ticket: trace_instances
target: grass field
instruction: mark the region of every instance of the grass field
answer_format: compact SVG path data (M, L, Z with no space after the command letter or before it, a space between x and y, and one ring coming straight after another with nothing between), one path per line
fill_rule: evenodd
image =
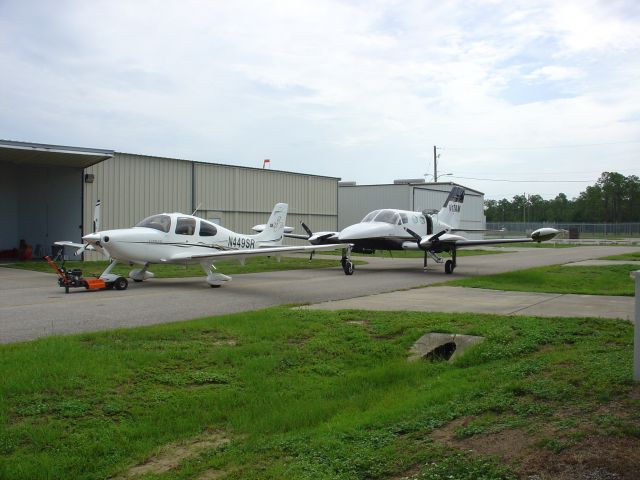
M541 267L485 276L481 276L447 282L447 285L503 290L539 292L596 295L612 295L633 296L635 291L634 282L630 277L629 273L639 268L635 265L623 264L621 265L597 266L555 266Z
M247 258L244 267L236 260L215 262L216 269L225 274L236 274L286 270L324 268L341 266L337 260L320 259L316 256L311 261L306 257L281 257L280 262L272 257L261 257ZM153 264L149 270L154 273L156 278L176 278L206 276L199 265L157 265ZM93 261L89 262L69 261L64 264L67 269L78 268L82 269L85 276L100 275L108 265L108 261ZM2 265L3 267L23 269L55 274L51 266L43 261L34 261ZM138 265L134 267L128 265L118 264L111 273L126 276L131 269L141 267ZM365 261L355 261L354 264L365 264Z
M536 242L520 243L504 244L500 244L492 245L493 247L506 248L572 248L580 246L575 244L555 243L551 241L547 242Z
M640 389L631 383L632 326L626 322L594 319L549 319L479 315L368 312L358 311L333 312L292 310L281 308L137 329L43 339L28 343L0 346L0 479L96 478L211 479L378 479L463 480L532 478L527 475L574 473L580 468L598 469L632 478L640 465ZM436 331L485 335L486 341L470 350L456 364L405 361L410 345L423 334Z
M639 251L627 253L625 254L615 255L604 257L600 259L606 260L635 261L640 261L640 249Z

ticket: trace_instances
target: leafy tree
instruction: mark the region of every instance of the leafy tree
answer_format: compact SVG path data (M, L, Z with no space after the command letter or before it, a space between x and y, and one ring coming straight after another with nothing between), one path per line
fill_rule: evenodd
M603 223L636 222L640 221L640 177L633 175L627 177L617 172L603 172L594 185L589 186L575 198L570 201L564 193L559 193L553 200L544 200L539 194L523 195L516 195L512 199L490 200L485 201L485 213L488 221L493 222L525 221L540 222L584 222Z

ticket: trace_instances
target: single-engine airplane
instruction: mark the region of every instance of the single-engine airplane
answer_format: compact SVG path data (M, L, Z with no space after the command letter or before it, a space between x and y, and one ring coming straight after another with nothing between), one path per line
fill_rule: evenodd
M98 200L94 215L94 232L83 236L84 244L62 241L55 242L55 244L77 248L76 256L87 250L96 251L111 259L111 262L99 278L109 283L120 282L115 284L117 289L124 289L127 285L126 279L110 273L117 263L138 264L143 266L129 271L129 277L138 283L154 276L148 269L151 264L192 264L199 263L207 276L205 281L213 287L218 287L232 278L216 271L213 262L217 259L238 259L242 261L248 257L259 256L276 256L287 253L312 252L319 250L334 250L345 246L333 244L293 246L282 246L282 242L288 208L288 204L280 203L276 204L267 223L262 226L262 231L254 236L237 233L198 217L179 213L162 213L146 218L133 227L129 228L99 231L101 206Z
M447 274L452 274L457 264L457 249L463 247L508 243L541 242L555 237L560 231L550 227L537 229L527 238L517 238L482 240L467 239L453 232L474 231L460 228L460 219L465 192L463 188L454 185L440 211L424 211L420 212L395 209L382 209L373 211L367 214L360 223L351 225L338 232L313 232L301 221L301 225L308 235L285 233L288 237L306 239L313 245L334 244L339 243L351 245L343 250L341 264L346 275L353 275L354 268L349 256L351 251L358 253L373 253L377 250L422 250L424 254L424 267L427 267L427 256L431 257L438 263L443 263ZM449 251L451 258L446 261L437 254Z

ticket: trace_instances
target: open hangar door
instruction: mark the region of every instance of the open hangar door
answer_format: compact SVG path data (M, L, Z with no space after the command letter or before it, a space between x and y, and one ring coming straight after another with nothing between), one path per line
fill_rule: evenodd
M0 253L19 248L21 239L33 247L33 258L52 253L53 242L60 240L68 240L80 242L82 234L84 184L85 180L84 169L113 156L113 151L9 141L0 140L0 214L6 223L0 231Z

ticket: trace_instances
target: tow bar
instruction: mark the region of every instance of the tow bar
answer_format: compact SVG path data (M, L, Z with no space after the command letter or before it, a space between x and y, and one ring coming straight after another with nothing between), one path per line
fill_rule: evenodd
M56 272L58 276L58 285L65 289L65 293L69 293L69 288L84 288L87 290L101 290L108 289L125 290L128 286L128 281L124 277L111 274L108 275L108 279L104 279L95 277L84 278L81 269L68 269L64 267L64 260L60 267L48 256L43 257Z

